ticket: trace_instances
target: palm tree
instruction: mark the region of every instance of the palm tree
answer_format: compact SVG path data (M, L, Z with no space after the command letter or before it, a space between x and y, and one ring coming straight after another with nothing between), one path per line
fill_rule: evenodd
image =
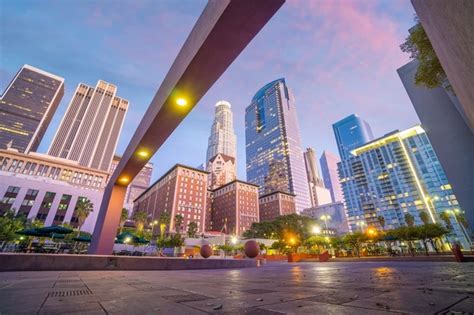
M420 220L424 223L422 224L427 225L429 222L429 218L428 214L424 211L421 211L419 214Z
M128 210L126 208L122 208L122 210L120 218L120 232L118 233L122 233L123 228L125 223L128 218Z
M138 210L140 211L136 211L133 216L133 219L135 223L136 229L137 234L141 235L144 229L145 224L148 218L148 214L147 212L143 210Z
M188 228L187 232L189 237L191 238L195 238L196 236L197 230L198 232L198 227L196 222L193 221L188 224Z
M377 217L377 219L382 229L383 230L384 230L385 224L386 223L385 220L384 216L381 215Z
M446 227L451 230L452 228L451 220L450 219L450 214L446 211L444 211L440 213L440 218L446 223Z
M180 214L176 214L174 220L175 218L175 225L177 234L180 234L182 225L184 220L184 217Z
M75 214L76 219L77 217L78 223L78 230L77 237L81 236L80 235L81 229L85 221L91 212L93 211L94 205L88 198L81 198L76 205Z
M169 224L170 224L171 220L171 215L167 212L162 212L159 217L160 231L160 236L163 237L166 229Z
M407 225L407 226L412 227L413 227L415 223L414 216L409 213L406 213L404 217L405 221Z

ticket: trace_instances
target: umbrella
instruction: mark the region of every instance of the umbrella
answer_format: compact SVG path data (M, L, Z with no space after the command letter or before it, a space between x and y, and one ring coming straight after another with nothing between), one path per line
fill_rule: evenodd
M44 233L40 231L36 228L32 228L30 229L25 229L15 232L15 234L23 235L28 236L44 237L48 237L49 235L48 233Z
M73 238L73 240L79 242L90 243L91 241L91 236L81 236Z
M45 227L37 229L40 233L49 234L54 233L55 235L58 234L69 234L73 232L73 230L65 227L55 225L53 226Z
M128 232L124 232L118 235L117 235L115 243L119 243L121 244L126 243L145 244L149 242L149 241L132 233Z

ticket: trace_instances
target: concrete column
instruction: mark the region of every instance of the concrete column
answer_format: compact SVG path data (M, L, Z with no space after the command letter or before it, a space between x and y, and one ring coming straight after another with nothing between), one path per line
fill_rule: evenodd
M56 215L58 207L62 197L62 193L58 193L56 192L51 206L49 210L48 215L45 221L45 224L43 224L47 227L52 225L54 220L54 216Z
M75 209L76 204L78 200L78 195L72 195L68 208L66 212L65 217L63 222L68 223L70 223L73 214Z
M22 187L20 187L20 190L17 195L11 209L16 209L16 213L18 212L23 201L25 197L28 190L28 188Z
M37 195L34 203L28 215L28 219L36 218L36 216L42 203L46 193L46 190L40 190Z
M121 212L125 197L127 186L112 185L108 185L105 190L94 231L89 251L90 254L103 255L108 255L112 254L117 229L119 225Z

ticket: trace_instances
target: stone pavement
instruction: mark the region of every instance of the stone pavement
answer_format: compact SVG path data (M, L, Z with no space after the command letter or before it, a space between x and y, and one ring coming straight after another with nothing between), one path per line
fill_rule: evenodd
M348 262L306 263L270 263L259 268L175 271L53 271L31 272L0 272L0 314L79 314L200 314L211 313L242 314L380 314L389 313L459 314L474 312L474 263L461 264L446 262Z

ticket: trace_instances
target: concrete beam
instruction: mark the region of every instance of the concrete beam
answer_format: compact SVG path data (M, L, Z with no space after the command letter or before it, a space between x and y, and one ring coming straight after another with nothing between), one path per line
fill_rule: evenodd
M113 242L120 217L118 205L123 198L119 187L126 187L138 173L209 89L278 10L283 4L285 0L210 0L196 23L148 108L109 182L104 194L90 248L90 254L112 254ZM179 100L187 103L180 107Z

